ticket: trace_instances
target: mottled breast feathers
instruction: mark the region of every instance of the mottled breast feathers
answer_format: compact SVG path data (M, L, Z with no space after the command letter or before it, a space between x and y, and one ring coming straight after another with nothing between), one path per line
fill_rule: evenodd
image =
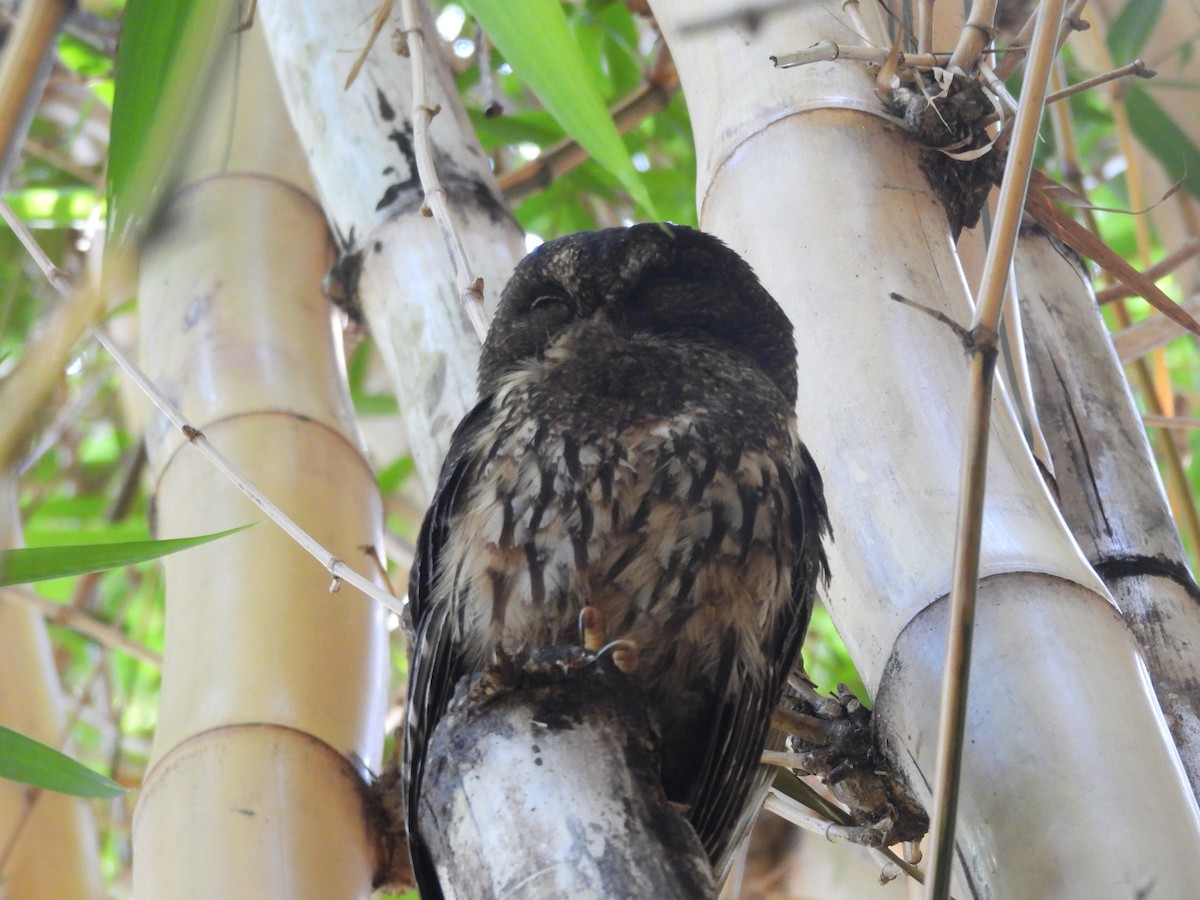
M415 823L428 740L460 677L484 670L497 643L509 650L578 641L578 614L585 604L602 611L608 637L636 641L641 659L635 676L649 696L663 732L663 783L670 799L689 806L689 818L718 868L733 847L757 781L769 719L802 642L818 581L828 574L820 539L828 529L819 473L795 433L796 365L790 322L741 258L711 236L677 226L644 225L569 236L546 244L522 261L505 290L479 364L480 402L457 429L420 540L409 592L415 638L410 680L405 762L414 863L424 896L440 895Z

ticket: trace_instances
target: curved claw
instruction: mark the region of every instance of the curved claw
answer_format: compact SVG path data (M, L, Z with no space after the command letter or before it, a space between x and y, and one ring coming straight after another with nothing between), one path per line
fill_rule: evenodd
M598 608L591 606L584 606L579 613L579 626L581 643L584 649L591 653L601 652L605 644L605 637L603 616Z
M611 653L612 660L617 669L627 675L631 675L637 670L639 662L639 647L635 642L625 639L619 639L610 642L599 649L594 655L599 659Z

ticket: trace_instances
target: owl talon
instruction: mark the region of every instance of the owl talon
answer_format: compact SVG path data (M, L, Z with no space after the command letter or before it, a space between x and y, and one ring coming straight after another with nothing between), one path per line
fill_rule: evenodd
M639 649L637 644L630 640L623 639L610 642L595 653L597 660L610 654L613 663L619 671L626 675L631 675L636 672L639 662Z
M579 623L580 637L583 648L590 653L601 652L605 644L605 639L603 615L598 608L591 606L584 606L581 610L579 616Z

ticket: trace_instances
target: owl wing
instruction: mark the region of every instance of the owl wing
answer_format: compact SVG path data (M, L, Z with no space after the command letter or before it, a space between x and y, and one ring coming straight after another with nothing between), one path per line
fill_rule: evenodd
M449 576L442 572L443 556L452 521L478 470L477 461L470 452L480 433L491 421L494 406L490 397L476 404L453 433L434 497L420 529L408 590L408 611L413 641L409 663L403 766L410 854L421 897L431 900L442 897L433 862L416 829L416 815L429 740L440 718L444 715L458 681L468 672L455 633L448 604L433 605L432 594L437 580Z
M827 583L830 573L821 540L830 530L820 474L806 448L801 443L794 462L777 466L779 485L791 511L789 523L792 553L792 591L765 636L763 649L768 665L764 679L738 678L740 686L718 697L719 714L713 733L719 737L708 748L694 806L688 815L711 859L719 883L723 879L737 847L749 829L774 772L760 763L772 712L778 704L789 673L800 652L811 615L818 583ZM722 648L717 685L729 685L738 647L731 638Z

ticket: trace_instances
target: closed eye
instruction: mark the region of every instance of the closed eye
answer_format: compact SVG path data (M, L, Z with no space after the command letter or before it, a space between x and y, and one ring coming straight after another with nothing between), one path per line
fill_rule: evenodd
M553 312L557 314L564 312L574 314L574 306L568 297L559 293L546 293L535 298L530 305L530 312Z

